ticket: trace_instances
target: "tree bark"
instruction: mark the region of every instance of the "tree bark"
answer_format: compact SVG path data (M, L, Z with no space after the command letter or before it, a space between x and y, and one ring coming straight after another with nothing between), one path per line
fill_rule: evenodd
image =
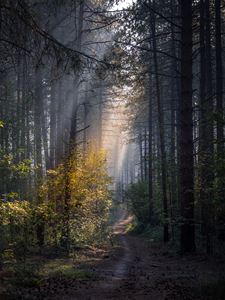
M35 88L34 109L34 134L35 154L35 158L36 176L35 181L36 185L36 189L37 191L42 181L43 172L42 159L42 136L41 131L42 125L42 121L41 119L43 106L42 103L43 99L42 88L42 74L41 70L39 66L37 66L35 72ZM37 232L37 236L39 247L42 247L44 243L44 224L42 220L38 220L38 223L36 228ZM40 203L41 199L39 199L39 195L37 195L37 202Z
M223 154L224 146L223 137L224 139L223 124L223 73L222 52L221 30L221 0L215 0L215 13L216 21L215 19L216 35L216 98L217 120L216 128L217 134L217 148L218 156L224 155Z
M211 55L210 22L209 1L200 0L200 5L200 116L199 139L199 167L200 197L202 221L202 234L204 235L206 244L206 250L209 255L212 251L211 230L211 221L213 212L212 207L213 169L213 130L212 117L209 116L212 112L212 108L211 67Z
M152 223L153 211L153 168L152 163L153 157L152 144L153 126L153 122L152 118L153 114L152 109L152 96L151 89L152 81L151 74L148 75L149 79L149 84L148 103L148 182L149 210L149 222Z
M168 214L168 208L167 189L167 185L166 164L166 154L165 147L164 126L164 117L161 96L160 89L160 85L158 73L158 66L157 49L156 40L157 39L153 38L153 59L154 63L155 79L156 88L157 108L158 123L159 129L159 137L161 165L161 180L162 186L163 202L163 206L164 238L164 242L168 242L169 240L169 235ZM152 35L155 36L155 17L153 13L152 15L152 25L151 23L152 31Z
M56 90L55 83L52 82L51 85L51 94L50 113L50 168L53 169L55 168L56 162L56 114Z
M181 92L180 115L180 140L179 138L180 146L180 191L181 213L182 220L181 229L181 252L190 252L195 251L195 236L194 213L194 179L193 156L193 132L192 109L192 1L180 1L181 17Z

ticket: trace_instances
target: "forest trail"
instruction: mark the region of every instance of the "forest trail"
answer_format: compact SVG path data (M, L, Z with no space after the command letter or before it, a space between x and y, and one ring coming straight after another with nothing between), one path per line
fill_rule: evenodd
M127 233L128 226L132 221L132 216L128 215L126 211L120 211L117 216L118 220L113 227L113 234L112 245L104 246L100 248L89 248L78 251L76 259L58 259L64 265L70 262L74 274L83 274L86 276L74 277L73 276L65 277L58 274L58 276L46 278L39 287L18 288L14 298L0 298L6 300L12 299L47 300L96 300L115 299L122 300L130 299L137 300L141 299L160 300L224 300L225 296L215 296L220 278L225 278L225 269L223 257L211 257L201 254L181 256L174 251L172 252L170 247L156 241L150 240L143 236L134 235ZM219 294L224 293L220 289ZM23 295L22 299L19 295Z
M113 227L113 234L118 237L119 240L123 250L123 254L117 263L112 271L112 279L111 277L112 282L111 283L116 280L125 278L127 274L127 269L129 265L132 261L132 252L128 240L127 242L126 227L131 221L132 220L132 216L127 215L127 212L123 211L120 213L120 217Z
M169 253L168 249L161 244L151 243L140 237L127 234L126 229L132 218L125 213L122 213L119 220L114 227L114 233L119 245L92 269L97 275L97 279L91 279L79 282L71 291L67 291L67 296L56 298L55 299L73 300L80 299L84 300L127 299L176 300L207 299L201 296L201 287L203 282L217 280L224 271L224 266L220 260L210 259L201 255L182 257Z
M117 294L120 289L121 283L127 279L128 275L128 271L133 262L133 254L132 249L126 234L127 225L132 221L132 216L128 215L126 211L122 210L118 213L118 221L114 224L113 229L113 234L119 245L117 251L111 255L107 261L101 263L93 269L94 271L100 279L96 281L80 282L81 286L77 290L76 294L68 296L61 298L66 300L79 299L113 299L111 298L119 299ZM83 285L87 285L85 289Z

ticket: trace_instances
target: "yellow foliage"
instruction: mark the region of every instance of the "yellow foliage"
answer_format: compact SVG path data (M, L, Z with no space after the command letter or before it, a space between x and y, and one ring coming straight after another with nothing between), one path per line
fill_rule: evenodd
M73 217L71 220L71 227L77 229L72 232L76 241L88 243L92 240L96 240L99 235L103 234L104 228L108 219L108 215L111 204L111 195L108 188L111 181L110 177L108 175L106 167L106 154L104 150L97 151L91 146L84 155L79 155L75 153L71 156L70 163L70 167L69 182L71 194L71 200L70 204Z
M106 169L106 165L105 152L102 150L97 152L90 148L88 152L84 155L78 159L75 153L72 157L70 161L71 166L70 171L70 181L71 199L72 203L77 204L84 205L89 202L93 202L95 203L101 200L107 200L109 197L108 185L110 184L111 180L107 173Z
M17 201L7 202L1 201L0 204L0 215L3 225L7 225L13 222L15 224L22 224L27 221L29 220L31 213L31 206L29 202L27 201Z
M21 201L16 201L16 195L12 194L9 201L0 201L0 216L1 224L5 226L5 230L9 232L7 228L14 230L15 226L17 227L17 232L21 232L21 238L23 233L25 239L28 232L32 240L35 240L35 229L39 225L44 225L45 241L47 244L58 243L62 240L66 221L68 225L70 233L70 239L71 243L91 243L99 241L103 237L106 232L109 210L111 203L111 196L108 187L111 181L106 169L106 156L104 150L98 151L91 147L85 154L77 153L73 153L70 158L65 164L61 164L54 170L48 170L46 178L42 182L37 191L38 196L35 202ZM66 190L70 191L70 199L67 199L67 211L66 208ZM22 229L30 229L27 231Z

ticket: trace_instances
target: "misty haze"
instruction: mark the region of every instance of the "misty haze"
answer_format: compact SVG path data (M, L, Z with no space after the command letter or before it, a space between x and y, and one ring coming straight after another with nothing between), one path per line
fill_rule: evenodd
M186 300L225 300L225 67L225 0L219 0L30 0L0 0L0 300L103 300L107 299Z

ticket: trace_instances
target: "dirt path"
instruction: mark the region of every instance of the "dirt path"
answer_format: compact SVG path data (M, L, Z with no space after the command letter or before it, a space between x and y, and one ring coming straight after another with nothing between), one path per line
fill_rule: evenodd
M81 281L76 288L76 292L74 294L74 287L73 290L73 295L65 296L59 298L64 300L81 299L85 300L92 299L120 299L116 296L121 286L121 283L125 281L128 276L128 272L129 266L131 266L133 262L133 254L129 242L127 238L126 230L126 226L130 223L132 218L129 215L128 217L126 212L121 212L118 222L114 225L113 229L113 233L119 245L119 246L114 249L115 251L107 256L107 259L102 261L92 269L99 279L95 280Z
M26 300L99 300L116 299L121 300L132 299L137 300L141 299L160 300L225 300L225 264L223 259L218 257L208 257L202 254L198 254L190 256L179 256L161 243L149 242L142 237L131 235L126 233L127 225L131 222L131 218L125 212L121 211L119 217L119 221L113 226L114 236L114 245L100 248L81 249L77 255L77 259L67 258L63 260L63 264L68 263L75 271L73 276L76 272L87 275L78 277L67 277L59 275L55 277L46 278L38 287L19 287L15 289L14 297L1 298L1 300L17 299ZM216 284L220 281L220 285Z
M70 262L76 271L86 272L95 275L90 278L86 275L83 280L71 277L66 278L59 276L50 278L37 287L25 288L19 287L16 291L15 297L5 298L3 299L40 300L97 300L114 299L123 300L127 299L174 300L225 300L225 262L220 258L213 258L198 254L191 256L182 257L172 252L162 244L150 243L140 237L131 235L126 233L127 225L131 222L131 218L127 217L125 213L121 213L120 220L114 225L114 234L116 237L117 243L110 248L93 249L80 251L77 260ZM205 294L206 286L210 284L215 289L208 290ZM219 281L223 283L219 286L214 284ZM215 294L221 289L219 296Z
M124 212L123 212L119 221L115 224L113 229L114 235L118 236L123 249L123 253L122 257L119 258L118 262L115 267L113 274L112 280L118 279L122 279L126 278L127 274L128 267L132 262L132 252L129 244L127 239L126 230L126 226L131 222L132 218L129 216Z
M68 296L53 297L56 299L73 300L71 299L93 300L97 299L101 300L108 299L127 299L176 300L207 299L196 292L201 290L201 285L205 282L214 280L224 274L224 263L219 259L210 259L201 255L182 257L170 254L166 248L161 245L151 244L147 243L143 238L126 234L126 226L130 221L130 217L126 217L124 212L120 219L114 227L114 234L117 236L120 246L116 248L93 268L93 270L99 279L91 280L81 281L67 291ZM206 298L215 300L218 298Z

